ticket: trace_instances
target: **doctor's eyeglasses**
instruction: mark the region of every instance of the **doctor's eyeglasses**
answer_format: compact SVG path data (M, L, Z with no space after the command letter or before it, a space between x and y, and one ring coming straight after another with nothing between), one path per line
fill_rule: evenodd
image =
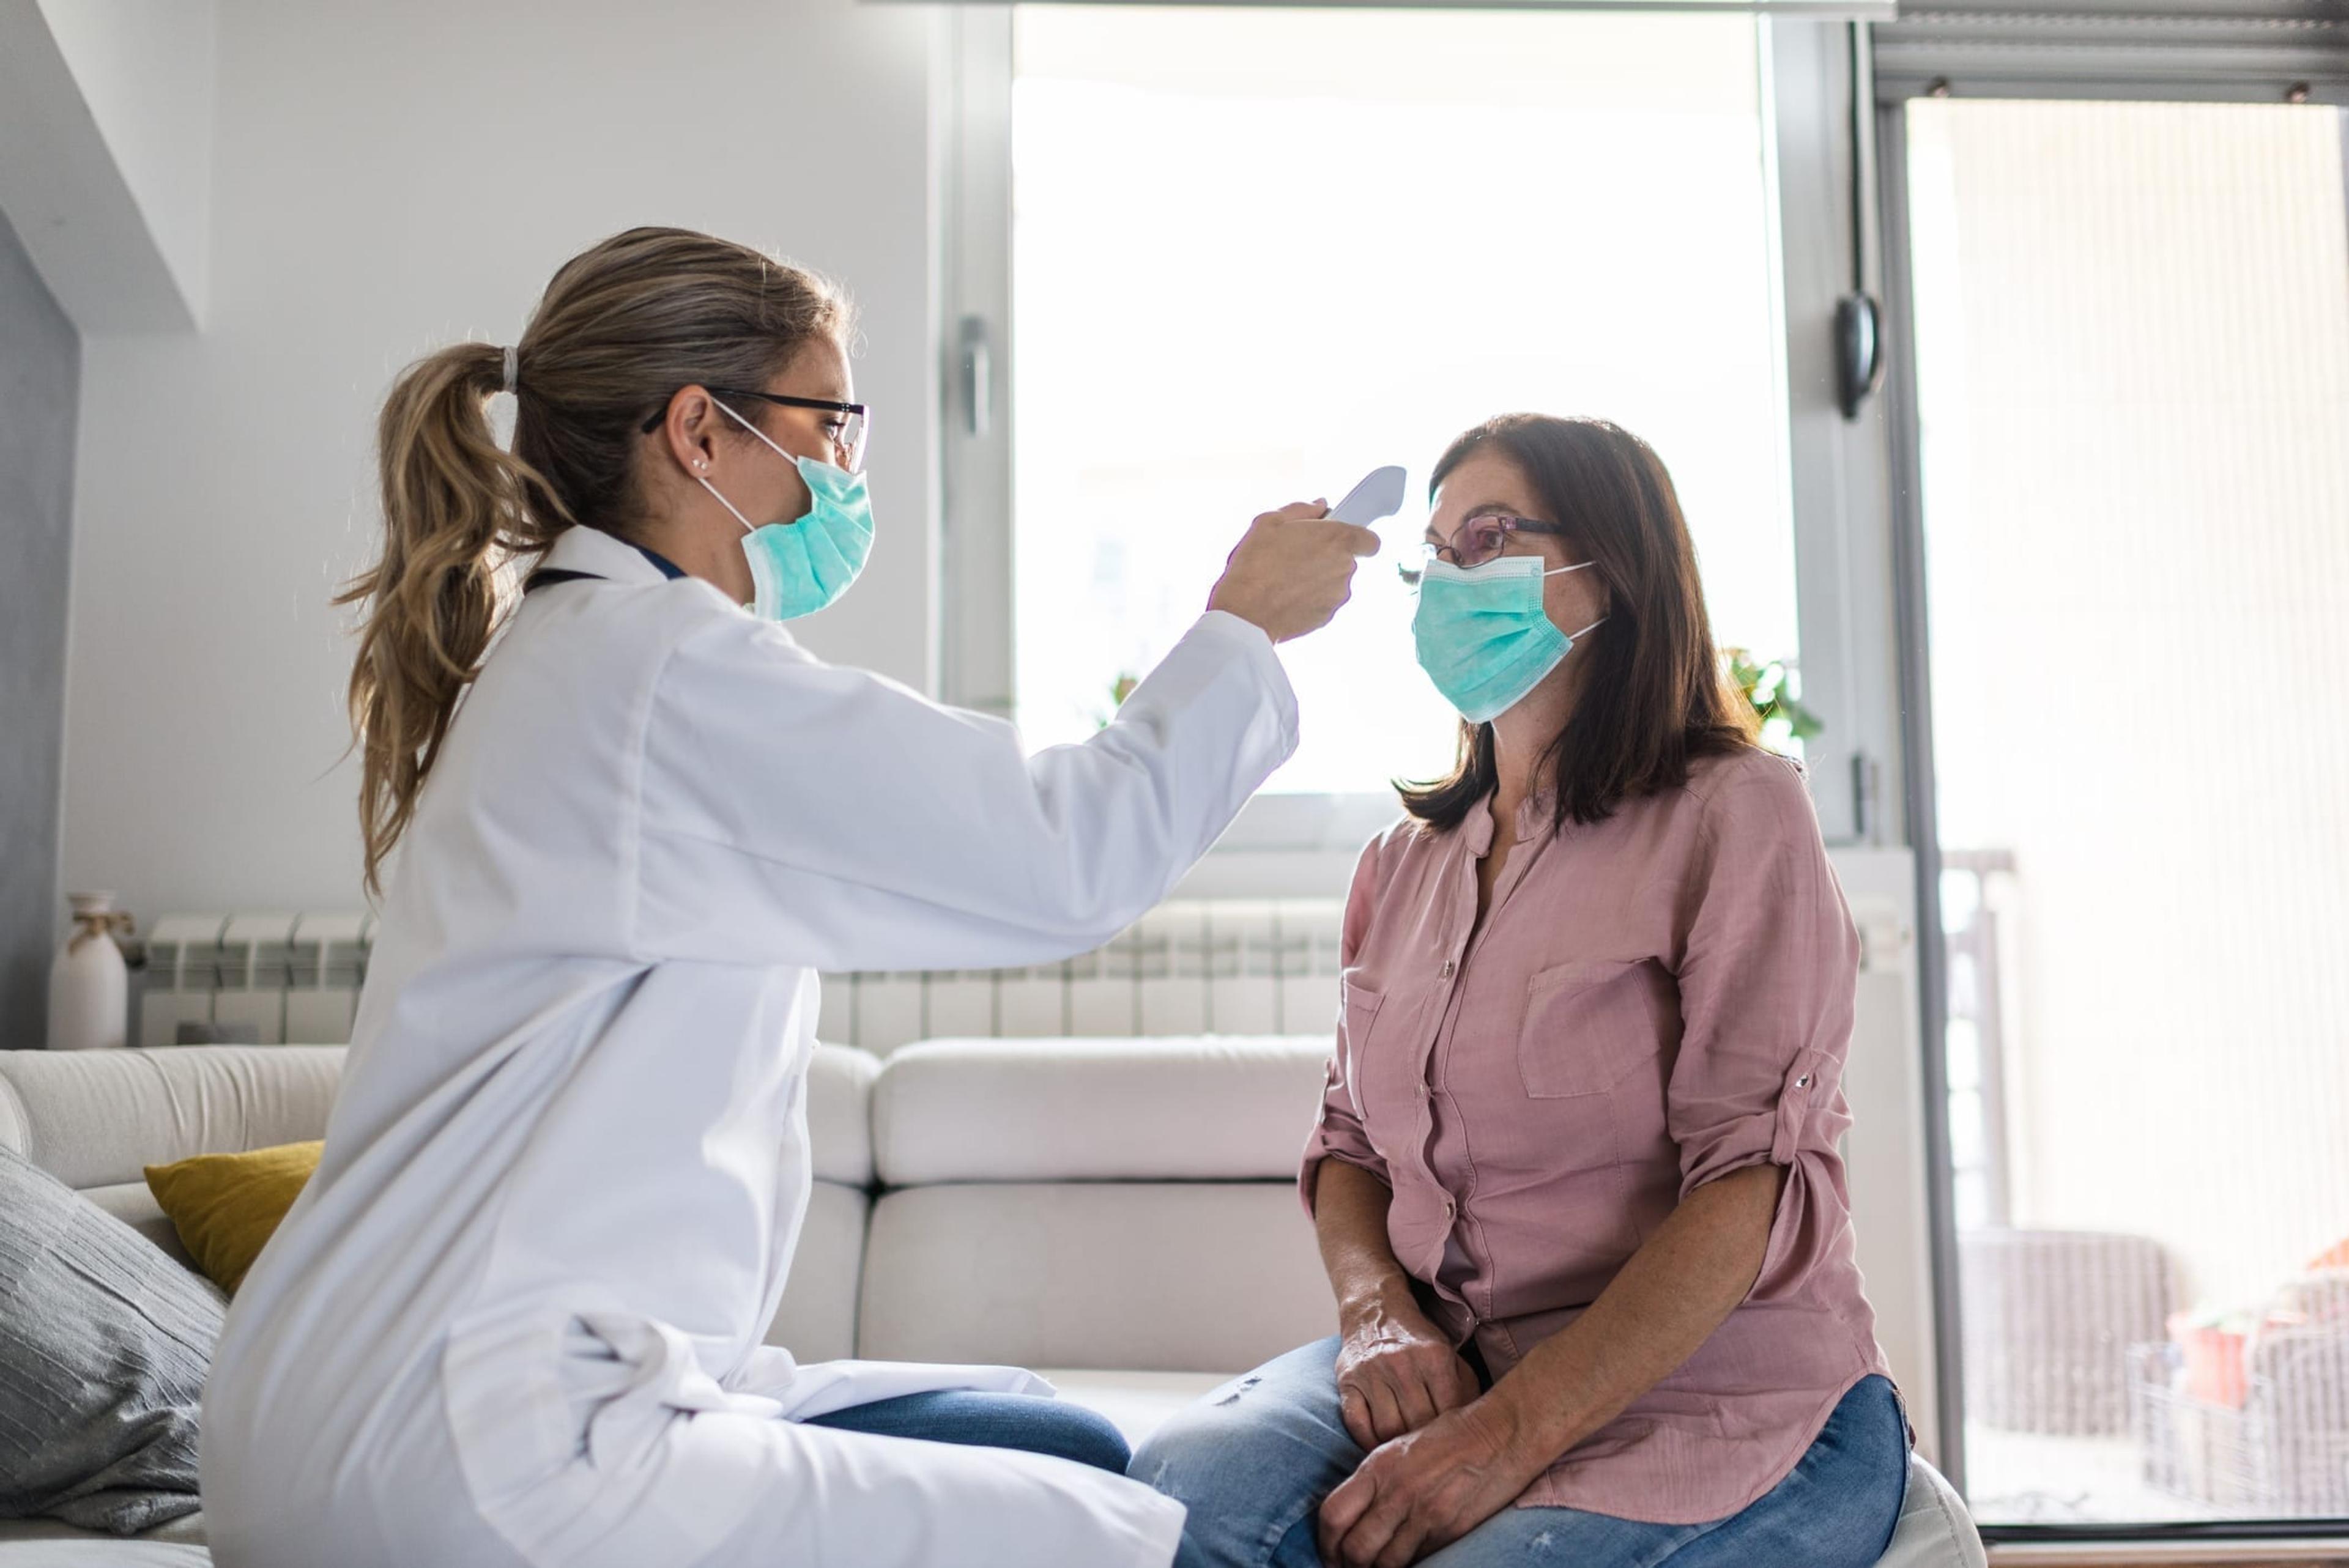
M862 472L871 419L865 404L773 394L750 389L710 387L706 389L715 397L762 401L781 407L815 409L830 416L822 422L842 468L853 474ZM667 413L666 403L640 427L647 435L657 429Z

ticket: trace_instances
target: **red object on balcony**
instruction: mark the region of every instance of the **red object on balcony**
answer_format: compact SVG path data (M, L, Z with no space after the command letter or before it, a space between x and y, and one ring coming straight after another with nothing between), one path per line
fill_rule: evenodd
M2196 1324L2181 1316L2171 1319L2169 1333L2181 1348L2187 1393L2196 1400L2239 1409L2245 1405L2247 1391L2246 1356L2247 1333L2223 1325Z

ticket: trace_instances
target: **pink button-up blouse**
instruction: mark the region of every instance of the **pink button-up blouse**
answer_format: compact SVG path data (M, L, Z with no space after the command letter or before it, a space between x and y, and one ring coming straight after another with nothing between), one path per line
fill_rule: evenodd
M1733 1514L1787 1476L1847 1389L1884 1366L1857 1265L1839 1139L1850 1120L1838 1084L1852 1029L1857 941L1795 767L1764 751L1700 759L1686 786L1622 804L1606 821L1550 832L1550 800L1529 801L1476 939L1477 863L1494 837L1485 808L1448 832L1406 820L1372 842L1361 860L1343 919L1343 1006L1321 1113L1307 1149L1301 1179L1309 1208L1320 1161L1332 1157L1364 1168L1392 1187L1389 1242L1455 1344L1473 1338L1495 1379L1592 1303L1683 1196L1706 1181L1768 1161L1786 1172L1761 1274L1745 1300L1685 1364L1552 1465L1518 1501L1666 1523L1701 1522Z

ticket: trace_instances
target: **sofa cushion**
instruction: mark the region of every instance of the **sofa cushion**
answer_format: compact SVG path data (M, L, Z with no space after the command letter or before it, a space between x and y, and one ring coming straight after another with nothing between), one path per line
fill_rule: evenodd
M1072 1368L1038 1369L1039 1374L1053 1384L1060 1398L1107 1417L1135 1449L1170 1418L1230 1378L1227 1373L1144 1372Z
M147 1164L165 1163L202 1153L241 1150L322 1137L345 1053L341 1047L213 1047L62 1052L0 1051L0 1140L75 1189L140 1181Z
M144 1181L86 1189L80 1194L104 1212L125 1222L193 1274L203 1272L183 1244L171 1218L162 1210Z
M309 1140L239 1152L203 1154L164 1165L150 1165L145 1171L149 1186L171 1219L186 1249L211 1280L233 1295L317 1169L324 1143Z
M1922 1457L1912 1454L1906 1494L1892 1540L1877 1568L1987 1568L1987 1553L1978 1532L1956 1490Z
M1318 1037L1209 1037L1117 1039L955 1039L926 1042L897 1051L882 1070L873 1102L875 1157L883 1183L897 1187L951 1181L1293 1179L1322 1093L1330 1040Z
M870 1358L1226 1373L1242 1370L1334 1331L1335 1309L1308 1222L1288 1182L955 1184L887 1191L875 1203L867 1245L859 1322L859 1355Z
M154 1540L144 1536L127 1541L70 1532L61 1535L46 1533L17 1538L0 1532L0 1568L209 1568L212 1559L205 1545Z
M203 1153L242 1150L322 1137L346 1053L344 1047L191 1047L83 1052L0 1051L0 1146L15 1149L78 1190L143 1182L143 1167ZM812 1154L817 1177L858 1188L874 1181L869 1104L879 1058L852 1047L819 1044L811 1062L808 1093Z
M871 1187L874 1179L874 1148L871 1130L871 1102L874 1081L882 1069L880 1059L859 1048L818 1044L811 1060L807 1090L811 1145L815 1176L821 1180L855 1188Z
M190 1548L201 1554L208 1549L204 1513L197 1511L127 1538L89 1532L50 1519L0 1521L0 1568L19 1568L20 1564L47 1560L44 1555L32 1553L28 1542L94 1542L117 1554L131 1547L171 1546L181 1549L181 1555L150 1556L133 1553L126 1558L70 1557L64 1561L90 1562L171 1563L209 1560L201 1555L189 1559L183 1553Z
M786 1347L802 1364L852 1357L855 1353L854 1335L870 1200L865 1191L820 1180L812 1184L808 1209L783 1295L764 1342Z
M76 1525L126 1535L196 1510L198 1414L209 1358L222 1321L219 1296L135 1233L11 1150L0 1150L0 1384L8 1393L7 1420L0 1423L0 1517L48 1515Z

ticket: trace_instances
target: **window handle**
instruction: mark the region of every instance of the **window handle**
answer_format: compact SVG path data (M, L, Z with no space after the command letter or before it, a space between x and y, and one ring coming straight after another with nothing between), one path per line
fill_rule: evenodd
M1880 820L1877 807L1880 786L1880 773L1875 759L1865 752L1855 751L1850 758L1854 839L1863 844L1875 842Z
M959 353L967 435L982 438L990 432L992 422L991 393L992 389L991 350L988 323L980 315L963 316L959 327Z

